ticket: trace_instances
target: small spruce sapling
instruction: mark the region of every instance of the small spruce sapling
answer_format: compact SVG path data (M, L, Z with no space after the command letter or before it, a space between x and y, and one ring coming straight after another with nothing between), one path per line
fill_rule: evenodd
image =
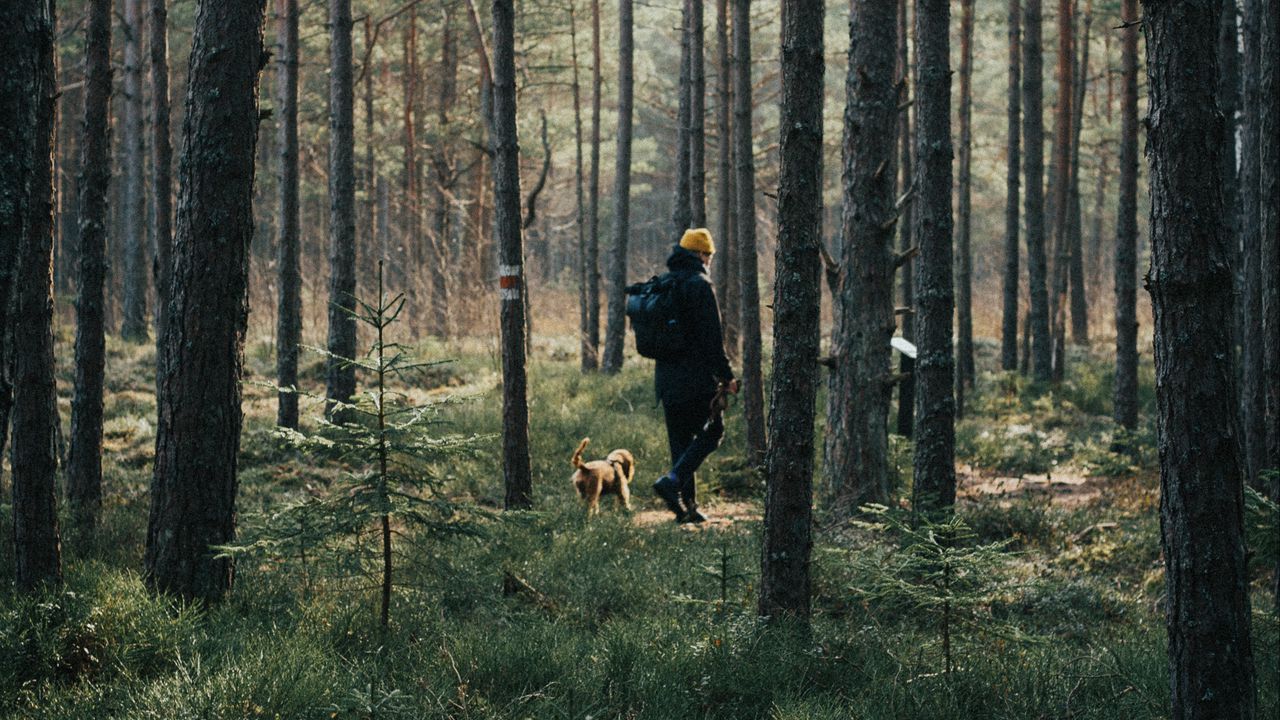
M373 382L350 403L341 403L335 416L347 419L342 423L319 418L320 433L310 435L284 427L276 431L289 444L318 458L327 458L349 469L335 485L294 502L250 525L251 542L220 548L229 555L258 554L285 560L298 557L307 573L307 559L328 555L339 576L377 577L380 589L380 624L388 628L398 538L409 538L404 529L413 528L419 537L434 538L481 535L478 520L487 515L480 509L455 503L444 494L432 465L472 451L484 437L432 434L432 427L440 424L440 408L447 400L415 405L406 393L388 387L393 379L410 385L414 374L443 362L424 362L413 359L405 346L387 339L387 329L397 321L406 304L403 293L389 296L383 291L381 262L378 271L379 298L373 303L357 298L353 316L376 333L373 343L363 358L344 358L319 348L309 348L363 371ZM371 533L377 538L372 547L365 541Z

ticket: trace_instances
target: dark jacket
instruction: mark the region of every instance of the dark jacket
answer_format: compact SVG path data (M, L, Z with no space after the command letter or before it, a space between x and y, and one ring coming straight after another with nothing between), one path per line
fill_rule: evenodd
M728 381L734 378L724 349L720 315L714 289L698 254L677 245L666 262L668 268L680 281L678 288L681 326L688 335L690 351L676 361L656 361L655 385L658 401L669 404L708 399L715 393L717 381Z

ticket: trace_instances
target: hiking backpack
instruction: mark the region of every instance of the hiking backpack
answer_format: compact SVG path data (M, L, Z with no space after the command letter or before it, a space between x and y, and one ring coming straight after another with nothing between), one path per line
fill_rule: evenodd
M669 272L642 283L637 283L626 287L627 299L626 312L635 333L636 349L641 356L657 360L676 360L686 354L688 342L680 319L680 306L678 294L680 281L679 276Z

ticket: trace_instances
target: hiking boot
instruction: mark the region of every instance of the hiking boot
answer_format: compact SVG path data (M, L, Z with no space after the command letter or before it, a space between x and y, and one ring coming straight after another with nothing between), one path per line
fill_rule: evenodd
M707 518L695 507L691 507L678 521L680 523L691 523L698 524L706 522Z
M684 514L679 501L679 483L677 479L669 475L663 475L653 485L654 492L661 498L669 510L676 515L677 520L681 518Z

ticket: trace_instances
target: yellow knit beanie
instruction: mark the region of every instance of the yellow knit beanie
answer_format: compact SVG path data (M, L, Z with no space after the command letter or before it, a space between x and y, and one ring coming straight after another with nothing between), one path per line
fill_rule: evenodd
M710 254L715 254L715 247L710 232L705 228L693 228L685 231L679 243L680 247L696 252Z

